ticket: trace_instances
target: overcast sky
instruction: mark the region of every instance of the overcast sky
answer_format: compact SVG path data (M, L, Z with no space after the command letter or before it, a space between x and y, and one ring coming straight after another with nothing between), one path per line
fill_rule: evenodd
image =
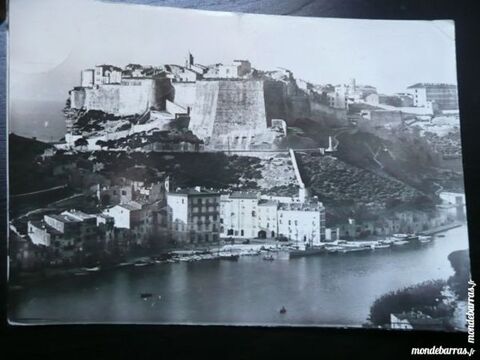
M228 63L235 59L249 59L255 68L265 70L280 67L291 69L297 77L317 84L344 83L354 76L358 83L375 85L381 92L390 93L404 90L406 86L419 82L437 82L456 83L454 23L450 21L402 21L356 20L238 14L134 5L104 3L91 0L16 0L10 2L9 25L10 95L12 99L54 100L65 101L70 88L79 84L81 69L105 63L121 66L131 63L158 65L169 63L183 64L188 50L194 54L196 62L206 64L221 62Z

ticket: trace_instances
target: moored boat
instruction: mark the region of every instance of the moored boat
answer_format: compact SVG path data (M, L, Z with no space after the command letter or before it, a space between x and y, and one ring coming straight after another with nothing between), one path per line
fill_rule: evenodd
M120 263L116 266L118 267L122 267L133 266L133 263L129 262L124 262Z
M389 244L384 244L381 243L373 245L373 249L383 249L390 248L391 245Z
M398 234L393 234L393 236L395 239L402 240L410 241L414 240L418 240L418 236L414 234L410 234L396 233Z
M419 236L418 239L420 243L428 243L432 241L432 236Z
M90 268L85 268L82 270L89 272L96 272L100 270L100 267L98 266Z
M370 247L358 246L353 246L347 247L343 246L340 250L337 251L342 253L357 252L364 251L372 249Z
M234 254L231 254L227 255L223 255L219 256L219 259L223 260L227 260L236 261L239 259L239 255Z
M333 253L337 252L342 249L344 248L340 246L329 246L325 248L325 251L328 253Z
M291 250L289 253L290 258L295 257L299 257L316 255L321 254L326 252L326 249L322 247L320 248L321 247L314 248L316 247L311 247L304 250Z
M152 261L143 260L139 260L134 263L134 266L138 267L149 266L153 265L156 263Z

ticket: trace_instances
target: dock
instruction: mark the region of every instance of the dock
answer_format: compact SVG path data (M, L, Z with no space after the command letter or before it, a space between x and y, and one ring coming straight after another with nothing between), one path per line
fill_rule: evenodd
M424 236L433 235L439 233L455 228L456 228L461 226L465 224L460 222L457 222L453 223L437 227L427 230L417 233L420 235L426 235Z

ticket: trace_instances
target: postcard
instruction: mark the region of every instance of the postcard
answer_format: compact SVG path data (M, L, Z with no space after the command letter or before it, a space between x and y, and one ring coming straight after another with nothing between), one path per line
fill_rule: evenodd
M412 330L467 331L468 291L471 286L456 70L454 21L340 19L213 12L94 1L10 1L8 37L9 219L9 283L8 314L10 323L25 325L102 323L113 324L191 324L198 325L354 327Z

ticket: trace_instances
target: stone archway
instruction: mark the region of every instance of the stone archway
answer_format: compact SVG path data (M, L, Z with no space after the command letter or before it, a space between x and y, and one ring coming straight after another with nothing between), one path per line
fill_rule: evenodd
M258 238L261 239L266 239L267 235L266 231L262 230L261 229L258 233Z

